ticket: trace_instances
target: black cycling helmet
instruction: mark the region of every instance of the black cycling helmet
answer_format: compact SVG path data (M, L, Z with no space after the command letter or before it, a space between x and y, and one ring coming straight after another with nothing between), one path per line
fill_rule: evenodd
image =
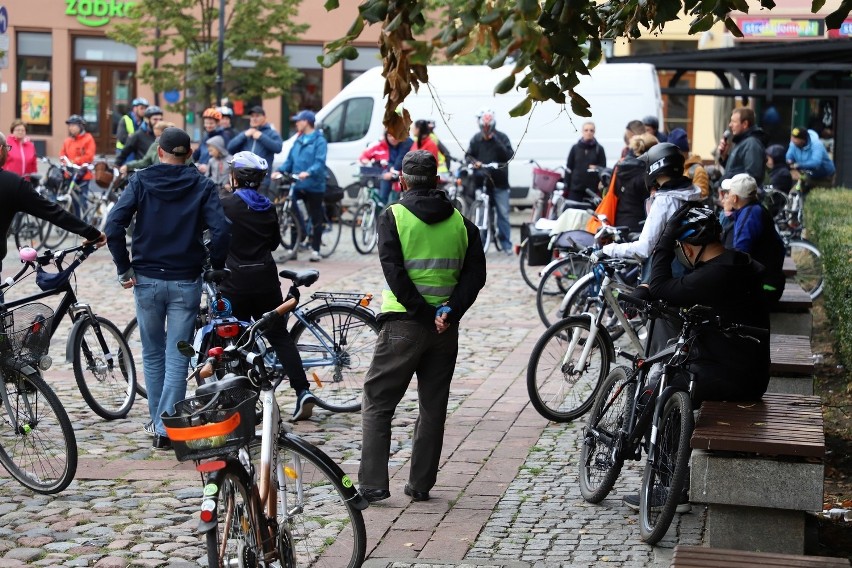
M234 177L238 188L258 188L265 178L268 170L268 162L264 159L253 153L248 151L242 151L234 155L230 162L230 170Z
M84 128L86 127L86 123L82 116L77 114L73 114L64 122L67 124L76 124Z
M655 145L639 158L645 161L646 165L646 185L656 185L656 181L659 176L664 175L671 178L677 178L683 176L685 159L678 147L670 143L661 143Z
M713 210L707 207L698 205L690 209L681 223L681 227L676 240L687 244L699 246L719 241L721 237L722 228L718 219Z
M144 115L145 118L150 118L155 115L164 115L163 110L158 106L154 105L150 106L145 110Z

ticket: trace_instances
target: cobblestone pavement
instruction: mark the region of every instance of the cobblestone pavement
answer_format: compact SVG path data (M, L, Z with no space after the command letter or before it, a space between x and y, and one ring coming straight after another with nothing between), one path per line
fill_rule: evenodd
M639 487L640 469L627 465L612 496L599 505L587 505L579 495L576 469L578 424L550 425L531 408L526 392L525 369L530 349L543 330L536 315L533 292L519 278L516 257L501 256L492 249L488 256L488 284L463 323L458 367L452 389L442 468L430 502L412 503L403 496L417 402L414 390L409 390L394 421L391 453L391 498L364 511L368 529L369 566L419 567L456 566L578 566L612 563L634 565L664 564L675 542L700 543L704 516L699 510L680 517L662 545L656 549L640 544L634 515L619 502L622 495ZM89 410L76 388L70 365L62 361L69 325L64 323L51 347L54 364L44 375L64 404L74 424L80 457L76 480L58 496L41 496L24 489L0 469L0 566L205 566L204 550L195 531L201 484L191 464L178 464L171 452L154 451L141 427L147 420L146 402L138 398L127 419L106 423ZM355 253L346 227L337 254L315 266L299 260L286 266L320 269L321 277L314 289L371 292L379 299L383 280L376 255L362 256ZM99 250L77 270L77 296L122 328L134 315L132 294L119 288L108 252ZM323 449L351 475L356 476L360 450L360 414L333 414L318 409L312 419L294 425L295 432ZM289 413L295 401L286 388L279 393L283 415ZM16 268L14 251L4 261L6 276ZM34 286L29 282L8 294L10 300ZM44 301L55 307L56 297Z

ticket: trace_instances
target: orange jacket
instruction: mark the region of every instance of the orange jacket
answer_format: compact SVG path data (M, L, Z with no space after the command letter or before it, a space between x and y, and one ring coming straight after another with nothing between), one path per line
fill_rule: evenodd
M91 134L87 132L83 132L75 137L70 136L64 140L61 154L69 158L76 165L93 164L95 156L96 148L95 140ZM82 179L89 180L93 177L91 171L87 171Z

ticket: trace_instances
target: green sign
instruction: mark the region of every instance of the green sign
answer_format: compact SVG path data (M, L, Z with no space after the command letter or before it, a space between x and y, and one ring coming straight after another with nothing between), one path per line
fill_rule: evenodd
M112 17L118 17L123 18L128 17L130 8L134 5L134 2L118 0L66 0L66 10L65 14L71 16L76 16L78 21L83 25L91 27L100 27L106 25Z

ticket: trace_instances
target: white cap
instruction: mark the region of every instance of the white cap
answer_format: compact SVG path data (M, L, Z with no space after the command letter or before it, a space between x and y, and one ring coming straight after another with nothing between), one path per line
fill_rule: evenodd
M751 197L757 194L758 189L757 184L754 178L748 174L744 173L740 173L729 179L726 179L721 182L721 189L732 193L740 197L745 198Z

